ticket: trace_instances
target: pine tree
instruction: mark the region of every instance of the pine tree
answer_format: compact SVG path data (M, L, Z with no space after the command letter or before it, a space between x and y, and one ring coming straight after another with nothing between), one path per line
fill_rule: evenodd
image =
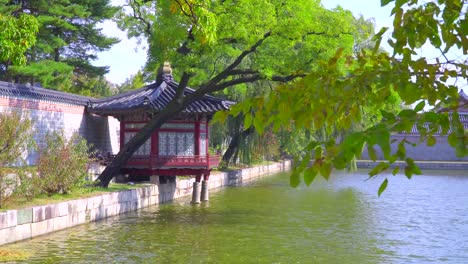
M112 18L118 9L110 5L109 0L58 0L54 1L38 0L9 0L4 7L0 7L0 13L13 9L15 13L27 13L36 17L40 25L36 45L27 52L28 64L23 66L9 66L7 62L3 62L5 71L0 74L2 80L33 84L38 83L45 87L84 94L90 93L91 87L82 86L86 82L78 81L84 78L96 78L101 77L108 72L108 67L92 66L91 61L97 58L96 53L106 50L119 41L118 39L106 37L97 26L100 22Z

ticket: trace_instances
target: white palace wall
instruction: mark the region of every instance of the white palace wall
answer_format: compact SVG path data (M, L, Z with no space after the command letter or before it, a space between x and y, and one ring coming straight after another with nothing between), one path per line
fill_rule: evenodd
M73 103L56 100L52 100L46 96L39 96L34 93L26 93L22 91L25 86L19 86L12 84L0 82L0 88L8 87L8 91L12 91L21 90L20 93L9 93L4 91L7 89L0 89L0 112L4 112L19 111L23 116L23 118L30 118L33 122L34 140L39 148L45 146L44 138L46 134L55 131L63 131L67 138L71 137L74 133L78 133L97 149L105 153L109 152L115 155L119 150L119 140L120 122L112 117L103 117L89 114L85 112L86 105L82 102ZM34 165L38 158L38 154L37 150L30 149L25 155L28 165ZM70 94L62 93L65 97L69 95ZM43 93L45 89L38 88ZM81 97L84 101L85 97Z

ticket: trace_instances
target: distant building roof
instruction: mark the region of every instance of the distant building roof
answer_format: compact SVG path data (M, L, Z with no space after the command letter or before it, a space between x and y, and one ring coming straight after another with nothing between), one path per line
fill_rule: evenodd
M462 89L459 93L460 99L458 111L461 112L468 112L468 95L466 95Z
M164 74L159 82L148 85L142 88L105 98L97 99L92 100L92 101L88 108L88 112L104 115L114 115L132 112L149 111L162 111L175 96L178 83L174 82L171 74ZM234 103L213 96L205 95L204 97L189 105L183 112L188 113L213 113L220 110L227 110ZM185 90L185 95L192 94L195 90L187 87Z
M17 84L5 82L0 81L0 96L5 97L23 99L37 100L48 101L78 105L86 106L94 98L79 95L62 92L48 89L41 88L33 86L21 84Z

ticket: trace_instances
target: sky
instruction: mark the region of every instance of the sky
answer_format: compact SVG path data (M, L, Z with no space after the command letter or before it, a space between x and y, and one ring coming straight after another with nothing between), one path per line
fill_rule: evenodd
M115 37L121 39L120 43L116 44L109 51L98 53L98 59L93 64L97 66L110 66L110 70L106 77L108 81L116 84L120 84L143 67L146 61L146 51L144 45L138 45L136 39L127 39L126 33L118 29L114 22L108 21L101 25L104 35ZM333 8L339 5L346 9L352 11L355 16L363 15L366 18L375 18L376 26L376 33L382 26L391 27L392 23L392 19L390 16L391 6L380 7L380 0L322 0L322 4L327 8ZM125 4L126 0L111 0L114 6Z

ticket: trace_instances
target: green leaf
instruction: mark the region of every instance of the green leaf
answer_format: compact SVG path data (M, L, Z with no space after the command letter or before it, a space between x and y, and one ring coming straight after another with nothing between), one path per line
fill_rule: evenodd
M369 176L372 177L382 172L387 169L388 169L389 166L390 165L384 162L382 162L378 164L369 172Z
M322 176L323 177L328 180L331 174L332 168L331 164L327 162L323 162L320 166L320 173Z
M387 5L391 2L395 0L381 0L381 5L382 7Z
M312 183L318 173L317 168L314 166L312 166L310 167L304 171L304 181L308 187L311 183Z
M310 152L307 152L302 159L300 164L297 168L298 171L301 172L307 167L310 162L311 156Z
M396 155L397 153L398 158L403 159L406 157L406 154L405 141L403 141L398 144Z
M394 176L398 174L400 169L400 167L395 167L392 172L392 176L393 174Z
M368 149L368 153L370 158L374 161L378 160L377 159L377 155L375 149L371 146L369 146Z
M435 137L432 135L430 135L427 140L427 146L433 146L435 145L437 141Z
M374 136L377 143L381 148L385 158L389 158L390 156L391 151L390 138L390 133L388 130L384 129L380 129L372 136Z
M403 110L397 115L402 118L412 119L416 117L417 115L416 111L414 110L408 109L404 109L406 110Z
M314 156L315 160L318 160L322 158L323 152L322 146L318 145L320 146L317 146L315 150L315 154Z
M378 33L372 38L375 42L373 50L374 53L377 53L380 47L381 42L382 38L382 36L388 29L388 27L382 27Z
M388 179L386 178L382 183L379 188L378 193L379 198L380 196L383 192L384 192L387 187L388 183Z
M382 110L380 110L381 113L384 118L390 121L396 120L395 119L395 115L392 113Z
M244 122L244 129L247 130L252 124L253 119L251 114L250 113L246 113L245 115Z
M229 112L227 111L219 111L215 113L212 120L212 124L217 123L221 124L225 122L229 114Z
M300 173L295 170L293 170L290 177L290 185L291 187L295 187L299 186L300 182Z
M456 147L458 144L459 140L455 132L453 132L449 134L448 138L448 142L451 147Z
M418 103L414 109L415 112L418 112L424 109L425 105L425 101L420 101L422 102Z
M413 174L413 172L411 168L412 167L406 166L405 166L404 170L405 176L409 179L411 179Z
M255 115L255 117L253 119L253 124L258 133L261 135L263 134L265 126L265 124L261 115Z

